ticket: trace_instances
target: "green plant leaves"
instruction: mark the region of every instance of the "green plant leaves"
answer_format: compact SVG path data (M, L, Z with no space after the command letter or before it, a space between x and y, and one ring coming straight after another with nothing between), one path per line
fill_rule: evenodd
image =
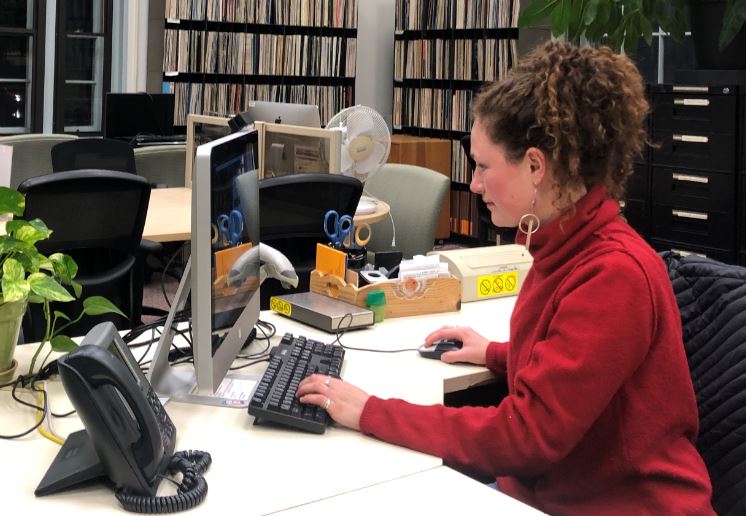
M25 278L25 272L23 266L16 260L12 258L5 259L2 269L3 273L1 283L4 302L9 302L22 300L28 296L30 291L30 287L29 283Z
M68 302L75 299L68 291L53 278L44 273L38 272L29 275L28 280L31 287L31 291L40 296L51 301Z
M553 14L554 11L558 4L562 3L563 0L534 0L524 11L520 16L518 22L518 26L522 28L527 27L535 26Z
M51 339L50 343L53 350L57 352L68 352L78 347L78 344L73 341L70 337L63 335L57 335Z
M746 21L746 0L727 0L723 20L723 24L719 40L719 48L721 51L727 47L735 37Z
M100 315L108 313L115 313L126 318L126 316L123 312L107 299L101 296L90 296L83 301L84 311L85 315Z
M549 19L552 36L566 35L568 40L577 43L583 37L592 42L601 42L607 34L607 44L617 51L623 50L630 54L635 53L641 36L649 46L652 42L652 35L659 25L665 31L670 33L678 42L682 38L688 22L687 0L670 0L663 2L656 0L532 0L518 20L518 26L522 28L536 26ZM728 0L729 5L734 5L734 12L742 7L743 12L737 27L741 27L746 16L746 0ZM735 12L733 18L739 21L739 15Z
M24 196L15 190L5 187L0 187L0 214L12 214L15 216L19 216L23 215L25 208L25 200Z
M76 276L78 271L78 267L75 261L69 256L62 253L54 253L48 257L51 263L55 274L63 284L72 284L73 280ZM79 296L80 292L75 294Z
M30 244L34 244L38 241L48 239L52 232L41 219L35 219L30 221L22 220L13 220L6 223L6 231L19 240Z

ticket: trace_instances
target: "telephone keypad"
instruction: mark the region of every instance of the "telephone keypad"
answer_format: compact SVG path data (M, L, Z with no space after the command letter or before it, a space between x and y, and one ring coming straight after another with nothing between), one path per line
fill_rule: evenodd
M164 451L167 454L171 454L173 450L174 440L175 428L171 420L162 404L152 388L148 388L147 398L148 402L152 409L160 429L161 439Z

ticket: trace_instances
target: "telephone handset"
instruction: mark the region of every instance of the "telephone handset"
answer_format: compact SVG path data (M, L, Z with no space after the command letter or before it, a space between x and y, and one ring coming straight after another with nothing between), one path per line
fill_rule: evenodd
M53 493L81 482L102 476L108 477L119 489L118 498L138 496L154 497L162 476L170 469L178 469L184 455L174 456L176 429L127 346L111 323L102 323L90 330L79 347L58 359L58 369L65 390L86 429L70 435L35 491L37 496Z

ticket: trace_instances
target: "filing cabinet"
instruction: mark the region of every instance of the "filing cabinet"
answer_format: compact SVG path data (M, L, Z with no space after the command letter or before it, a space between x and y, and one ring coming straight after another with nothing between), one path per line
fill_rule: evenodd
M649 241L654 248L660 251L673 249L684 254L696 253L729 263L740 261L746 254L746 235L744 231L742 202L746 195L742 180L740 142L742 131L743 105L738 86L705 86L653 85L651 89L652 118L651 131L654 146L650 156L650 230Z

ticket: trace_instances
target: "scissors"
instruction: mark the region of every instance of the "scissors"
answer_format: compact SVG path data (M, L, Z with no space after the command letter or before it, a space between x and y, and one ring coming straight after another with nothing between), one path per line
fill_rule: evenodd
M349 247L354 247L361 248L365 246L370 240L371 236L371 229L368 223L362 223L356 226L355 227L354 222L345 238L345 241L343 242L344 246ZM367 231L365 238L361 237L361 233L364 231ZM356 246L352 246L350 240L354 237L354 245Z
M347 237L350 233L353 227L353 220L351 216L347 215L340 216L338 212L334 210L330 210L326 212L324 219L324 229L325 233L332 243L333 247L338 248L342 247ZM330 228L330 220L331 222L331 231Z
M370 241L371 235L371 230L369 224L365 223L355 226L352 216L344 215L340 216L335 210L329 210L326 214L324 220L324 226L325 232L335 248L347 247L351 247L351 241L354 237L354 244L359 248L361 248ZM332 223L333 228L330 232L329 225L330 219ZM367 236L363 238L362 235L363 231L367 231Z
M235 246L241 243L241 237L243 233L244 225L244 221L242 213L234 208L228 215L222 213L217 220L217 225L212 224L212 244L218 243L219 237L222 245L226 245Z

